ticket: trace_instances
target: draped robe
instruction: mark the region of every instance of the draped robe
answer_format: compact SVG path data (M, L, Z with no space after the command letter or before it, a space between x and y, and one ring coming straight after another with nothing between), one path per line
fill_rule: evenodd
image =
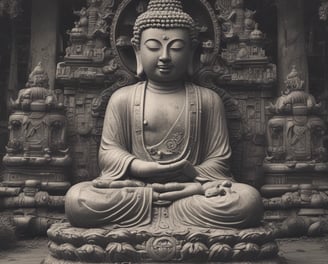
M186 105L180 119L173 126L161 143L151 147L144 144L143 119L146 82L141 82L134 85L122 88L115 92L108 103L104 122L102 138L99 153L99 164L101 171L100 179L121 180L132 179L128 173L128 167L134 159L167 163L185 159L192 163L199 174L194 180L202 184L211 181L231 180L228 163L231 153L223 104L220 97L211 90L188 83L185 85L186 97ZM76 226L96 226L106 224L117 224L125 227L145 225L151 223L152 196L152 188L147 186L141 187L129 187L118 189L102 189L93 187L91 182L85 182L76 185L71 188L66 197L66 214L71 223ZM248 185L233 183L231 191L224 196L206 197L202 195L195 195L175 201L168 209L170 216L175 222L204 227L244 227L258 224L262 216L262 206L261 199L257 191ZM163 155L157 155L159 150ZM150 181L156 182L156 178Z

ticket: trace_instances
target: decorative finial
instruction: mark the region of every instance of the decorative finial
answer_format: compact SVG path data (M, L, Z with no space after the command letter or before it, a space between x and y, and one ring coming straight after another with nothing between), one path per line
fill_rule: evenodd
M188 14L183 11L182 4L180 0L150 0L146 12L142 13L137 19L135 23L134 28L132 43L138 47L140 43L140 37L142 31L148 28L172 29L175 28L184 28L189 29L192 39L196 39L196 32L194 22L192 18Z
M293 65L292 68L291 72L287 75L286 82L285 80L286 89L290 91L302 90L303 88L304 81L300 79L299 75L296 69L296 65Z
M40 61L31 73L30 73L28 81L26 84L26 87L39 87L48 88L49 86L49 80L47 72L44 69L41 62Z

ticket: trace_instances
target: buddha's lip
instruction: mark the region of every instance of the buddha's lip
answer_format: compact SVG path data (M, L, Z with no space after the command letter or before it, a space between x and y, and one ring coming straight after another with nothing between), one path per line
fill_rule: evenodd
M158 67L157 68L162 69L166 69L166 70L174 68L173 67L173 65L167 64L163 64L165 65L161 64L156 66Z

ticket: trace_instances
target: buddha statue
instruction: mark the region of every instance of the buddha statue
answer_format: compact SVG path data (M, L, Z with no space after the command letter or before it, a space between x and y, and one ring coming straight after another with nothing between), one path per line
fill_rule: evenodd
M106 225L114 225L120 227L129 227L146 226L152 222L152 209L156 207L167 207L169 221L177 225L210 228L244 228L258 226L263 216L262 200L257 190L250 186L235 182L230 173L228 164L231 153L223 103L218 94L211 90L188 82L188 76L192 75L193 55L197 45L197 35L193 19L183 11L180 0L151 0L146 11L139 16L135 23L132 42L137 57L137 75L147 80L133 85L121 88L112 95L107 107L99 153L99 165L102 173L93 182L83 182L71 187L66 196L65 209L68 219L74 227L94 227Z

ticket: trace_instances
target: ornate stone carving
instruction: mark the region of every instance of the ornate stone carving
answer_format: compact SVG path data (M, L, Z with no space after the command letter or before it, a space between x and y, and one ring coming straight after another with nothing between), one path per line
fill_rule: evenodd
M311 168L318 166L324 171L328 169L327 156L327 151L324 145L326 127L319 115L321 105L316 103L314 97L303 90L303 82L299 77L294 65L291 73L287 76L286 83L286 88L281 96L277 100L275 104L270 104L267 109L276 115L268 121L268 155L264 166L271 164L286 164L286 170L296 168L299 166ZM298 165L298 163L303 163L303 165Z
M176 228L163 230L151 231L146 227L137 230L133 229L112 229L111 227L87 229L79 228L73 228L67 224L55 224L48 231L50 256L45 259L45 263L57 263L60 261L67 261L67 263L74 263L92 261L98 263L110 262L111 263L122 262L177 261L186 262L191 261L203 263L206 261L240 261L272 259L276 257L278 250L277 244L273 240L275 230L268 227L241 230L181 230ZM97 234L97 239L89 240L90 233ZM114 232L118 235L108 235Z
M253 17L256 11L244 9L244 0L233 1L217 0L214 6L218 18L222 25L223 37L222 41L226 43L226 48L221 51L221 58L214 60L210 68L219 75L217 82L219 84L244 84L248 83L257 84L273 84L276 80L276 65L270 64L263 47L265 36L258 28L258 24L254 21Z
M55 91L48 89L48 76L40 63L31 73L25 88L20 90L18 97L13 103L12 107L13 111L9 118L9 140L6 149L6 154L3 159L5 169L2 173L2 181L0 184L0 207L2 210L19 208L29 215L27 216L14 216L14 221L17 228L21 231L44 233L53 221L42 221L37 212L32 214L31 212L42 208L63 211L64 199L64 194L72 184L68 181L67 168L69 167L71 160L66 140L66 121L63 104L60 100L60 91ZM44 224L28 224L31 223L36 223L39 222ZM47 213L44 213L44 218L46 218ZM36 231L32 228L34 228L40 231Z
M263 199L266 210L270 210L265 216L268 220L275 217L281 220L289 216L299 214L304 216L313 217L324 216L325 212L319 209L327 207L327 173L328 169L327 154L327 150L325 146L326 134L326 127L324 122L321 117L321 104L316 102L312 95L304 91L303 82L300 78L294 65L291 72L287 77L285 83L286 87L281 96L276 100L275 104L270 104L267 108L274 116L268 121L267 130L267 156L263 164L265 184L261 189L262 195L268 198Z
M13 104L14 111L9 118L9 128L10 134L7 146L7 153L3 159L3 163L6 167L3 177L3 184L10 186L24 186L26 180L38 180L41 184L49 186L59 184L65 188L69 187L67 176L65 171L70 162L70 158L66 141L66 119L64 115L64 108L62 103L58 101L55 92L48 89L48 78L40 63L30 75L26 87L20 91L17 99Z

